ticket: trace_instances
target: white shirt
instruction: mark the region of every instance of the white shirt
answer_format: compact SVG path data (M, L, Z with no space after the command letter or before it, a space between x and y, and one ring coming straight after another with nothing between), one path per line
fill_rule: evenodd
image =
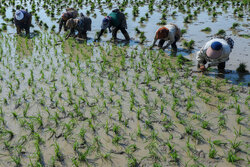
M215 66L219 64L220 63L225 62L229 60L229 56L232 50L231 49L228 43L223 39L217 38L215 38L211 40L206 43L197 54L196 58L198 62L200 65L204 65L204 60L208 61L206 62L211 62L210 64L211 66ZM213 42L214 42L217 41L221 43L222 45L222 54L219 58L215 59L213 59L209 58L206 54L207 49L210 47Z
M163 26L166 27L169 31L168 36L165 38L163 39L166 41L170 40L169 41L168 45L170 45L175 42L175 38L176 32L177 31L175 26L170 24Z

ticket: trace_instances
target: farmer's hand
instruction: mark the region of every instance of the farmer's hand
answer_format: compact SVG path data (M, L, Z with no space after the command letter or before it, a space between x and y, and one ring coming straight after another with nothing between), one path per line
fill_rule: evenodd
M204 65L201 65L200 68L200 70L204 72L206 69Z

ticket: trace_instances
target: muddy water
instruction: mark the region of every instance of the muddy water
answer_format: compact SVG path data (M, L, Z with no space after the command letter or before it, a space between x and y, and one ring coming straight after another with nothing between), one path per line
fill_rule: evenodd
M225 30L227 35L231 37L235 42L235 46L230 56L230 59L227 63L226 69L228 69L227 73L221 78L229 79L234 85L241 82L248 83L250 80L250 74L238 75L235 70L241 62L247 64L247 70L250 71L248 63L250 61L249 52L250 52L249 47L250 43L248 38L239 37L239 34L249 34L249 27L248 12L245 13L244 17L239 19L233 12L235 8L230 5L226 12L220 7L216 9L216 12L220 12L223 14L218 14L215 19L206 9L202 9L196 18L189 23L182 23L187 14L180 12L174 7L170 5L167 10L168 11L166 19L167 23L175 23L182 29L186 29L187 33L184 34L182 39L189 41L194 39L195 45L193 50L189 51L183 47L181 41L177 44L179 49L177 54L181 54L193 60L196 65L196 52L215 34L221 29ZM147 39L143 46L147 47L151 45L156 30L161 26L156 24L159 23L164 7L160 9L155 7L156 10L150 14L148 12L148 5L146 4L143 6L139 7L139 13L138 17L134 17L132 13L132 5L130 5L124 10L127 15L128 31L133 40L130 43L131 48L138 47L137 41L140 41L138 34L136 34L135 28L138 28L145 33ZM96 15L90 14L93 23L91 32L88 32L88 36L90 37L89 42L92 43L96 34L100 29L101 22L103 18L98 8L93 11ZM55 12L55 20L47 16L44 9L41 6L38 11L38 15L43 22L48 24L49 29L55 24L57 32L58 26L57 21L63 11ZM6 14L6 18L12 18L12 7L8 7ZM33 24L34 26L33 30L38 30L43 32L42 27L38 26L33 18ZM9 24L7 33L14 33L15 31L13 24ZM144 17L147 12L150 18L142 23L139 23L141 17ZM111 35L110 33L103 36L101 41L109 41ZM79 12L86 14L86 10L90 10L89 5L80 9ZM213 30L209 33L200 32L201 30L207 27L209 27ZM233 23L238 22L241 25L235 30L231 29ZM109 13L110 9L103 7L103 13ZM192 13L200 6L194 6L191 10ZM123 39L123 35L119 32L117 37ZM32 5L28 4L26 8L30 11ZM178 13L174 16L170 16L174 11ZM170 50L166 50L165 53L171 54ZM216 73L209 76L217 76ZM0 21L3 21L0 16Z
M99 30L102 18L96 8L97 18L93 20L93 31L88 34L91 38L87 44L78 43L71 39L64 43L59 42L60 38L52 33L43 33L34 37L30 40L7 33L14 33L14 28L9 25L8 32L1 35L1 47L4 53L1 53L0 70L1 77L0 83L2 90L0 94L1 119L0 128L0 166L15 166L13 158L19 157L23 166L40 163L44 166L53 166L53 159L55 166L73 166L74 162L82 166L132 166L136 160L135 166L152 166L157 163L163 166L178 166L193 165L218 166L233 165L227 161L229 151L233 151L237 157L243 158L234 164L242 167L247 165L249 137L248 133L249 121L249 88L232 85L221 79L215 80L213 78L195 74L191 72L192 66L185 65L181 69L175 62L175 58L168 57L169 49L163 55L158 52L145 50L135 42L139 40L135 35L134 28L138 27L144 31L149 42L145 43L145 47L149 46L155 30L159 21L160 12L155 11L149 20L143 26L137 23L139 18L132 20L131 4L125 11L128 15L129 32L135 40L131 41L131 46L120 47L105 44L111 37L111 33L103 37L100 46L91 42L94 36L95 32ZM190 27L201 29L206 26L192 23L187 25L187 34L183 34L185 39L196 36L196 31ZM209 157L210 141L220 140L226 144L219 146L213 145L218 152L214 159ZM181 54L191 57L204 40L199 41L191 55L179 45ZM50 21L47 25L51 26L57 23L45 15L40 7L41 19ZM36 144L39 140L35 132L45 141L39 141L41 155L40 160L37 153L38 148ZM182 21L184 14L179 14L175 17L177 23L185 27ZM56 158L55 147L57 142L62 158ZM146 4L144 7L140 7L140 16L144 16L148 8ZM241 142L239 148L234 149L230 141ZM203 121L209 121L209 129L202 128ZM13 132L12 140L5 134L6 130ZM198 17L211 17L202 12ZM208 35L199 31L200 35L208 39ZM33 22L36 30L44 31ZM238 124L236 120L242 117L244 119ZM175 150L178 157L174 163L174 157ZM25 116L25 108L29 103L29 107ZM174 150L170 149L168 144L174 145ZM18 152L19 146L23 146L22 152ZM89 149L85 159L81 153L85 153ZM186 130L187 126L191 128L191 133ZM104 13L111 11L104 7ZM211 26L214 33L218 31ZM160 79L156 80L158 72ZM118 126L118 132L113 128ZM167 21L171 21L171 17L168 17ZM86 130L84 139L82 134ZM196 133L201 135L197 139ZM191 106L188 110L188 101ZM174 10L171 6L170 13ZM120 33L118 38L123 38ZM33 83L31 75L33 71ZM87 7L81 10L86 11ZM25 143L21 142L26 138ZM155 74L154 70L159 70ZM188 141L191 146L187 146ZM148 24L152 22L152 26ZM39 121L39 117L43 124Z

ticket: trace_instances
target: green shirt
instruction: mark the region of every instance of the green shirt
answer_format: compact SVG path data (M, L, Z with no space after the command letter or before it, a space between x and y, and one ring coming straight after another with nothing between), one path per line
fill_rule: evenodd
M121 13L113 12L108 15L111 17L111 26L117 27L118 26L121 24L122 18Z

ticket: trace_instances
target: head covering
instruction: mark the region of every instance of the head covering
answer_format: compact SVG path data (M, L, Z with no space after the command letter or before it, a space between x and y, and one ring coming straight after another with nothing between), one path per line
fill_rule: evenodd
M21 20L24 18L24 15L22 11L18 10L17 10L15 14L15 18L20 21Z
M101 29L105 29L108 28L111 20L111 17L107 16L103 19L101 27Z
M69 15L66 11L65 13L62 14L62 19L66 21L68 19Z
M209 58L214 59L215 59L219 58L222 54L222 44L220 42L216 41L215 42L214 41L208 49L207 48L206 54Z
M169 29L165 27L162 27L158 29L156 33L156 37L154 38L158 39L162 39L167 37L169 32Z

